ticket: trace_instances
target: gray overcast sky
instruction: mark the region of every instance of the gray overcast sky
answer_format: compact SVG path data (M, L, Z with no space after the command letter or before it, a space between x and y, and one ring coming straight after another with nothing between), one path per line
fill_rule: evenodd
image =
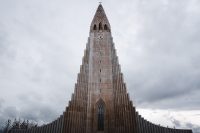
M165 126L169 125L179 127L193 128L196 132L200 131L200 61L199 63L200 55L200 0L126 0L122 1L116 0L102 0L105 11L111 24L112 32L119 59L128 89L131 98L141 114L147 119L156 123L160 123ZM55 1L51 0L0 0L0 117L1 121L11 118L31 119L42 123L49 122L59 116L65 109L72 94L81 63L82 58L89 34L89 27L95 12L98 5L98 1L90 0L70 0L59 0Z

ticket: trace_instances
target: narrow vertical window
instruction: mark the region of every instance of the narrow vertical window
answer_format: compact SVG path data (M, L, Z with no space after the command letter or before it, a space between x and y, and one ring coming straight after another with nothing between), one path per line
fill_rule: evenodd
M100 21L99 26L99 30L100 30L104 29L102 27L102 23Z
M95 24L93 28L93 30L96 30L97 29L96 24Z
M108 28L106 24L104 26L104 30L108 30Z
M98 131L103 131L104 129L104 106L101 102L98 106Z

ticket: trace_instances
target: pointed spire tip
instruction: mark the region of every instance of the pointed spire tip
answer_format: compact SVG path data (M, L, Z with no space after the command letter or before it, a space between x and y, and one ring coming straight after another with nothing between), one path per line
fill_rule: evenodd
M110 25L104 10L102 5L100 1L99 4L99 5L97 9L91 24L91 30L89 31L93 31L95 29L101 29L103 28L99 25L105 26L105 29L108 31L110 31Z

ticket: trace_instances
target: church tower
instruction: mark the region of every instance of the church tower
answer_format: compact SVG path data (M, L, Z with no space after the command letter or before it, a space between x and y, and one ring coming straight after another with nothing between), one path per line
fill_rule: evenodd
M81 131L87 133L117 133L117 131L129 133L133 133L135 128L135 124L134 117L135 111L130 100L126 91L126 86L123 80L123 76L121 72L119 62L118 64L118 59L112 38L110 25L103 8L101 4L98 7L90 27L90 33L81 68L75 88L75 91L73 95L69 105L66 110L65 118L71 120L70 124L71 123L75 123L77 122L75 116L79 120L83 119L79 124L75 124L66 129L65 133L72 132L72 130L78 130L82 127ZM70 120L66 120L67 124ZM75 119L71 119L69 117L75 118Z
M88 40L82 61L82 65L80 67L80 71L77 78L77 83L75 84L75 88L70 101L63 114L54 121L45 125L39 127L31 128L23 128L20 125L10 130L9 133L192 133L192 130L188 130L174 129L166 127L161 127L160 125L156 125L146 120L139 115L135 110L135 108L129 98L123 78L121 71L112 37L110 24L107 18L104 10L101 4L98 7L90 27L90 32Z

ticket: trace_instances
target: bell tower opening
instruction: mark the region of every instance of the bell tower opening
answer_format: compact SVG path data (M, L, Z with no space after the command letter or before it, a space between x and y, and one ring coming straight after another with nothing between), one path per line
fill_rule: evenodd
M108 30L108 28L106 24L104 26L104 30Z
M96 23L93 28L93 30L96 30L97 28Z
M102 23L100 21L99 26L99 30L103 30Z

